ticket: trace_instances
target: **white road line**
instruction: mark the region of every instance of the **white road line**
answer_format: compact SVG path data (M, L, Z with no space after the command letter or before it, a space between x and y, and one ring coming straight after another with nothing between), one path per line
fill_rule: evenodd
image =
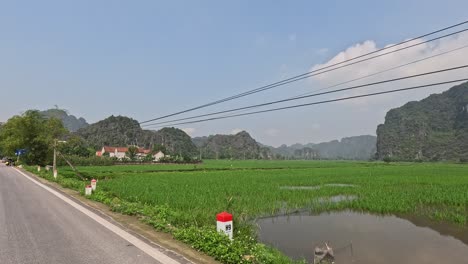
M15 170L24 176L29 180L46 190L70 205L79 211L83 213L119 236L135 246L156 260L165 264L175 264L180 263L154 248L131 234L125 231L113 224L96 214L70 199L60 193L45 185L33 179L21 171L15 168Z

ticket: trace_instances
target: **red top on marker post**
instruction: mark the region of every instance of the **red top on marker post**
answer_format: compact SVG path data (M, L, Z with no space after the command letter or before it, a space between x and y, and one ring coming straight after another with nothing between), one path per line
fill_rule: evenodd
M222 213L217 214L216 219L217 217L217 221L224 222L232 221L233 217L232 214L230 214L226 212L222 212Z

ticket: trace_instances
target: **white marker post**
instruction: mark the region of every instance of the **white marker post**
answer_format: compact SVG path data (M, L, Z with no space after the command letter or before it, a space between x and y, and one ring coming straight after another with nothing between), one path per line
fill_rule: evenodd
M222 213L217 214L217 231L225 234L228 235L231 240L233 239L233 215L226 212L222 212Z
M38 172L42 171L41 170L41 166L38 166L37 169Z
M85 188L85 195L88 196L92 194L92 189L91 185L87 185Z
M97 182L95 179L92 179L91 182L92 191L95 191L96 190L96 186Z

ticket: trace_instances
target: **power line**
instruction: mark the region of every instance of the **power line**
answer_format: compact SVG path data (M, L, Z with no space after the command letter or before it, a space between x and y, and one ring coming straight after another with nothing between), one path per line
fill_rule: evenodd
M359 85L334 90L330 91L322 92L309 95L299 96L291 98L274 101L265 103L248 106L226 110L205 114L183 118L167 121L144 125L145 126L149 126L169 123L186 120L203 117L226 113L235 111L261 107L274 104L298 100L311 97L333 93L339 92L361 88L371 86L392 82L408 79L424 76L445 72L467 68L468 64L465 65L449 68L428 72L412 75L390 79L385 80L376 82Z
M468 48L468 45L466 45L458 48L457 48L440 53L433 55L420 59L403 64L390 68L380 71L367 75L353 79L339 83L326 87L314 90L314 91L309 92L297 95L298 96L290 97L291 98L297 98L302 96L311 94L318 91L325 90L339 86L345 84L360 80L387 72L407 66L413 64L421 62L430 59L444 55L457 51L467 48Z
M318 89L313 90L309 92L304 93L288 98L296 98L311 94L312 94L319 91L326 90L349 83L350 83L367 78L381 74L387 72L397 69L402 68L406 66L424 61L437 57L441 56L458 51L463 49L468 48L468 44L454 49L443 52L416 60L406 63L377 72L349 80L339 83Z
M467 31L468 31L468 29L463 30L459 31L439 37L415 44L398 49L388 52L377 55L364 59L357 61L344 65L330 69L316 73L311 74L312 72L307 73L310 75L306 75L302 77L287 81L283 82L282 83L263 88L259 90L253 91L241 96L231 99L232 100L241 97L256 93L267 90L271 89L291 83L295 82L312 77L326 73L339 69L370 60L384 56L390 54L395 53L399 51L408 49L417 46L431 42L437 40L450 36L461 33Z
M288 83L310 77L316 75L311 75L312 73L321 74L334 70L338 69L359 63L365 61L386 55L399 51L423 44L467 31L468 29L462 30L439 37L435 38L395 50L369 58L348 64L343 65L339 67L333 68L332 67L339 65L373 54L377 53L381 51L405 44L406 43L422 38L468 23L468 20L460 23L441 29L392 45L383 48L372 52L367 53L362 55L315 70L289 78L264 86L239 94L202 105L174 113L141 122L139 123L142 124L177 115L195 110L235 99L265 90L274 88L275 87L287 84ZM329 70L322 71L326 69Z
M465 81L467 82L468 78L461 79L455 80L429 84L410 87L392 90L378 92L360 95L327 100L289 106L264 110L245 113L210 118L178 123L171 124L167 126L175 126L180 125L197 123L216 120L229 118L243 116L251 115L269 112L296 108L315 105L348 100L384 94L400 92L410 90L420 89L422 88L435 86L439 85L448 84ZM160 127L165 127L164 125Z

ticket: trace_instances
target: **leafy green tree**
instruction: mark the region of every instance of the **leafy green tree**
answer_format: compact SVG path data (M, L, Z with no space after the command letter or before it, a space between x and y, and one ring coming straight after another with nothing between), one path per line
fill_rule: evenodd
M392 158L389 156L387 156L383 158L383 161L387 163L388 163L392 162Z
M167 152L166 147L160 144L154 144L152 151L153 154L158 153L160 151L166 154Z
M28 164L37 164L44 165L51 161L53 149L54 141L58 139L67 132L63 126L61 121L54 118L46 119L40 115L39 111L33 110L29 110L20 116L15 116L9 119L2 127L0 131L0 147L6 156L14 156L17 149L26 149L26 154L21 157L22 161Z
M153 160L153 156L150 154L149 154L145 156L143 160L146 162L152 162Z
M138 148L134 146L130 146L129 148L128 146L128 151L126 153L127 157L132 161L136 160L136 156L138 152Z
M89 148L86 142L80 137L75 135L71 135L66 141L67 142L60 143L58 148L61 153L65 155L71 155L83 157L87 157L94 156L95 154L94 150Z

